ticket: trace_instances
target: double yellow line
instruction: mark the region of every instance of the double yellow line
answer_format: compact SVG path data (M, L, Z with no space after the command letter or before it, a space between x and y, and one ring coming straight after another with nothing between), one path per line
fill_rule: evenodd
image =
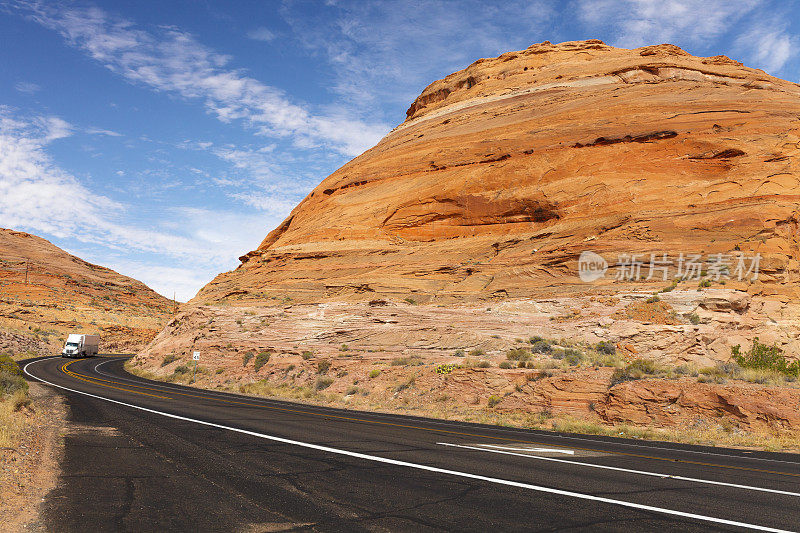
M552 444L506 437L493 436L455 431L438 428L433 428L373 420L295 409L225 399L211 396L185 393L171 390L167 394L214 401L222 403L262 408L277 411L321 417L325 418L410 429L461 436L545 446L568 447ZM675 459L632 453L611 451L575 446L569 446L569 448L589 452L670 462L717 468L763 473L795 477L800 477L800 473L794 473L754 468L680 459ZM174 398L133 390L138 389L163 392L161 389L139 385L132 385L117 381L99 378L78 373L67 367L79 361L75 360L64 364L59 369L65 374L75 379L108 388L156 398L170 400ZM117 387L113 385L123 385L130 388Z

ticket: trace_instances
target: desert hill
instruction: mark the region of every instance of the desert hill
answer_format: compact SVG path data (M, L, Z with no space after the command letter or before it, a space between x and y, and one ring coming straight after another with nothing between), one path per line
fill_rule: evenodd
M151 340L174 310L171 301L156 293L142 283L107 268L89 263L64 251L46 240L31 234L0 228L0 350L21 353L46 354L62 347L65 333L80 331L100 334L102 341L101 350L136 350Z
M747 350L757 338L792 358L800 354L800 291L798 286L800 201L800 87L722 56L699 58L669 44L626 50L594 40L556 44L544 43L476 63L428 86L409 108L406 119L376 145L323 180L235 270L220 274L200 292L135 359L131 368L178 380L193 349L203 353L199 383L376 408L401 409L470 419L475 412L569 416L601 424L628 423L666 427L779 431L800 428L800 391L795 382L743 371L730 363L735 345ZM584 280L578 275L581 253L592 252L606 262L606 276Z
M327 177L256 250L244 255L240 269L222 275L200 292L196 301L215 301L225 297L262 299L265 295L304 301L355 294L358 299L388 296L425 301L471 301L493 297L540 296L564 291L563 285L576 285L576 258L587 248L615 259L618 254L682 253L760 253L768 289L759 284L749 292L781 292L797 297L798 235L800 128L800 87L723 57L698 58L668 44L625 51L594 41L555 44L544 43L476 63L427 87L408 110L408 118L377 145Z

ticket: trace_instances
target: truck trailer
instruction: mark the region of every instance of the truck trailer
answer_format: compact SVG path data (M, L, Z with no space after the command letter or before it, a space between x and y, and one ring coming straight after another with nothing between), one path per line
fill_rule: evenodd
M62 356L71 358L97 356L99 347L99 335L77 334L70 334L62 351Z

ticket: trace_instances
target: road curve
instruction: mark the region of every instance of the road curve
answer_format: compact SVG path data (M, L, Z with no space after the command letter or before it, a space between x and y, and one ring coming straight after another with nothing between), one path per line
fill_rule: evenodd
M72 428L66 437L61 479L44 504L44 528L59 531L182 530L205 531L278 531L301 530L344 531L545 531L564 530L645 531L800 531L800 456L550 433L395 415L349 411L217 392L146 380L126 373L120 356L70 360L54 357L26 361L25 375L62 390L71 409Z

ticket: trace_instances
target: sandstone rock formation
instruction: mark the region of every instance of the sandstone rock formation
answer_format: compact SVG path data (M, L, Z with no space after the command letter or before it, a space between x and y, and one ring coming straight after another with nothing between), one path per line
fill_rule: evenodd
M779 393L764 383L698 383L699 377L612 384L608 366L584 363L543 376L509 367L504 354L535 334L587 350L602 340L616 347L622 363L642 358L673 366L708 367L730 360L732 345L750 346L754 337L800 355L800 207L800 87L724 57L697 58L670 44L625 50L593 40L553 45L547 42L476 63L428 86L409 108L406 120L373 147L323 180L235 271L220 274L202 290L133 361L134 366L174 380L194 348L204 353L203 386L222 387L265 381L287 387L315 388L320 359L333 361L329 390L354 403L352 389L363 391L375 406L403 406L423 396L457 398L448 408L484 409L493 395L493 409L522 413L563 412L607 423L718 426L779 431L800 425L792 410L800 406L800 387L786 383ZM659 258L666 275L619 276L625 254ZM578 277L578 258L583 251L598 252L609 264L608 275L589 283ZM759 276L735 276L735 257L761 257ZM458 351L485 357L490 369L463 364ZM270 351L270 362L256 370L246 354ZM694 254L704 258L693 277L682 260ZM724 257L732 263L715 273L707 258ZM434 371L441 363L462 365L444 378ZM420 366L393 364L413 358ZM538 365L552 364L543 355Z
M14 353L49 354L63 346L64 335L71 332L97 333L101 335L101 351L132 351L140 348L153 338L173 311L172 302L153 291L142 283L107 268L92 264L67 253L46 240L27 233L0 228L0 350Z
M408 110L408 118L375 146L326 178L257 249L243 256L239 269L221 275L201 291L196 300L209 303L227 297L258 300L270 296L311 302L333 297L412 297L417 301L469 301L494 297L540 296L587 288L575 277L579 253L590 248L614 263L619 253L669 255L672 262L682 253L762 254L760 282L738 287L753 294L778 293L798 297L800 173L800 87L724 57L696 58L671 44L626 51L595 41L538 44L491 59L483 59L427 87Z

